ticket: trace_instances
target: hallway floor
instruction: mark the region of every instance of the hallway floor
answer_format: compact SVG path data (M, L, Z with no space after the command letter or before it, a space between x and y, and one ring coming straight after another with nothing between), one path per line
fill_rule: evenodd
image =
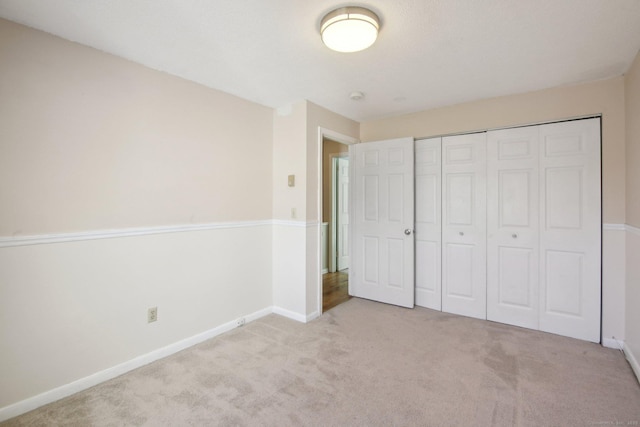
M323 282L323 313L340 304L347 301L351 298L348 293L348 269L332 273L327 273L322 276Z

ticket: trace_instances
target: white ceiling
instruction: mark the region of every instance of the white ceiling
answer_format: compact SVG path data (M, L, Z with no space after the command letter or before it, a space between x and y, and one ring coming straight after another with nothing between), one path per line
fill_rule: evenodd
M363 121L479 99L619 76L627 70L640 47L640 0L375 0L351 3L331 0L0 0L0 16L238 96L274 108L305 99L356 120ZM318 33L319 22L325 13L344 5L366 6L381 16L382 26L378 41L368 50L350 54L331 52L322 43ZM348 99L351 91L362 91L366 97L358 102Z

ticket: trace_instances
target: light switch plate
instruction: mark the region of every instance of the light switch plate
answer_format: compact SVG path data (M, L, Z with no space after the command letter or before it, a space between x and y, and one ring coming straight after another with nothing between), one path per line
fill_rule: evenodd
M291 187L295 187L295 175L288 175L288 186Z

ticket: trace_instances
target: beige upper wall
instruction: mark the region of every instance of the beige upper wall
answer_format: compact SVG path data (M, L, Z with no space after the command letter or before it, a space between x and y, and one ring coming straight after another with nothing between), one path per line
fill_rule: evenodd
M279 220L292 220L304 219L306 215L306 148L305 140L306 134L306 124L307 108L306 101L302 101L273 112L273 218ZM295 175L295 187L288 187L288 175ZM295 219L292 214L292 209L296 210Z
M329 130L354 139L358 139L360 132L360 124L310 102L307 102L307 202L307 220L317 221L321 221L321 214L318 213L319 185L318 181L319 165L319 150L321 143L319 139L319 128Z
M625 76L625 85L626 129L627 142L626 149L626 223L640 228L640 54L638 54L632 66Z
M0 176L0 236L12 236L161 225L268 219L272 214L272 110L268 108L133 63L5 20L0 21Z
M543 122L590 115L602 114L603 150L602 160L603 166L603 222L608 223L625 223L625 117L624 78L620 78L569 87L564 87L461 104L392 118L361 123L361 140L366 141L386 139L406 136L423 137L480 130Z
M275 111L273 115L274 124L273 151L274 161L273 180L273 218L280 220L287 220L291 219L313 221L320 220L317 210L319 194L318 190L319 134L319 128L326 129L354 139L358 137L360 129L359 123L346 118L307 101L301 101ZM295 174L295 187L287 187L287 177L291 174ZM293 207L296 211L296 217L292 218L291 211Z

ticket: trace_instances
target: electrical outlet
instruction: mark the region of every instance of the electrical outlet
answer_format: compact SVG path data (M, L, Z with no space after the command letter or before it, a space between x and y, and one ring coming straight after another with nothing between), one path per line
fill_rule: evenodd
M245 318L240 318L238 319L237 319L236 323L238 327L243 326L245 323Z
M157 307L153 307L148 309L148 323L154 322L157 321L157 314L158 316L157 309L158 311Z

